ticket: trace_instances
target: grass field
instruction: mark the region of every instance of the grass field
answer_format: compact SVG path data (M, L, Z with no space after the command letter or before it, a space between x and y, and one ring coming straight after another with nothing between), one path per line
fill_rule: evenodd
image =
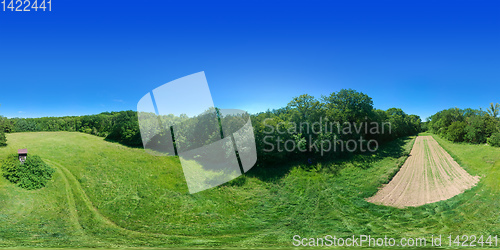
M470 174L482 176L476 187L448 200L417 207L401 209L371 204L364 199L374 195L383 183L388 183L407 157L415 138L401 139L385 145L374 155L366 155L309 166L299 165L278 167L271 169L253 169L244 176L222 186L192 195L188 193L178 158L153 156L140 149L130 148L86 134L64 132L8 133L8 146L0 149L0 158L13 153L19 148L27 147L30 154L37 154L57 170L50 184L41 190L27 191L17 187L0 177L0 247L187 247L199 246L210 247L292 247L294 234L304 237L322 237L329 234L341 237L364 234L373 236L408 237L429 237L434 234L500 234L499 186L500 162L500 149L482 145L454 144L434 137Z

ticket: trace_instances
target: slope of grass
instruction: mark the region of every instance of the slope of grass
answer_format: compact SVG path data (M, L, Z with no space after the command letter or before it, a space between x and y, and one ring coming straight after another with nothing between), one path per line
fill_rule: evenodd
M86 134L62 132L18 133L8 135L9 146L0 149L0 158L25 146L58 170L47 187L36 191L21 190L0 177L0 246L87 247L166 246L218 246L273 247L292 246L292 237L297 234L303 237L321 237L328 234L347 237L362 234L375 236L412 237L429 237L433 234L499 234L498 173L498 158L500 149L484 150L466 145L451 144L436 138L441 145L461 161L471 174L484 175L478 186L449 200L414 208L399 209L371 204L365 201L384 183L388 182L406 159L414 138L406 138L384 145L375 155L364 155L330 161L311 166L297 164L269 169L254 169L245 175L225 185L192 195L188 193L181 167L177 158L152 156L139 149L129 148ZM468 156L475 153L474 159Z

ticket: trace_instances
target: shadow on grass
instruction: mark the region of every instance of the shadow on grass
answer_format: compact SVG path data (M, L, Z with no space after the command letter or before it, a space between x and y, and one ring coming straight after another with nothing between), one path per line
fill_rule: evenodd
M323 171L330 174L336 175L344 168L350 164L361 169L370 169L374 163L388 157L395 158L399 158L405 156L409 156L409 152L405 150L404 146L409 142L411 136L407 136L386 142L381 142L376 152L356 153L352 153L346 152L342 153L333 153L322 157L312 154L298 155L294 158L290 158L282 163L277 161L264 163L261 158L258 158L256 165L246 173L246 176L257 178L265 182L274 182L281 179L290 172L291 169L299 166L304 169L314 171ZM243 175L225 184L228 186L243 186L246 182L246 177ZM125 146L133 148L144 148L143 145L129 145L122 142L106 138L105 141L114 143L118 143Z
M344 168L350 164L361 169L368 169L372 167L373 163L377 162L387 157L396 158L396 159L404 156L409 156L409 152L404 147L411 138L408 136L400 138L381 144L376 152L358 153L351 153L325 156L312 158L314 162L311 162L311 158L301 159L291 159L285 162L267 163L263 163L258 159L257 165L247 172L248 176L254 177L266 182L273 182L280 179L289 173L292 168L299 166L305 169L309 169L312 171L324 171L328 173L336 175Z
M127 147L134 148L144 149L144 146L142 144L138 145L135 145L127 144L123 142L111 139L105 138L104 141L112 143L115 143L120 144Z

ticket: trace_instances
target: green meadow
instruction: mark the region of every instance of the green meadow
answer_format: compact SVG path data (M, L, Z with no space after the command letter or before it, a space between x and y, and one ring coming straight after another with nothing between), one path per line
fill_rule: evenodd
M86 134L74 132L7 133L8 146L0 148L0 159L17 152L18 148L28 148L29 154L36 154L56 170L52 180L42 189L32 191L21 189L0 176L0 247L32 247L55 248L77 247L106 248L141 247L235 247L258 248L293 247L293 236L310 237L368 235L375 237L430 237L434 235L500 235L500 149L484 145L456 144L433 136L470 174L482 176L476 187L448 200L422 206L400 209L367 203L365 199L375 194L380 186L389 181L406 159L416 137L406 137L381 146L379 151L372 155L358 155L342 159L333 159L312 165L298 163L272 167L256 167L243 176L221 186L194 194L189 194L178 158L167 156L153 156L141 149L128 147Z

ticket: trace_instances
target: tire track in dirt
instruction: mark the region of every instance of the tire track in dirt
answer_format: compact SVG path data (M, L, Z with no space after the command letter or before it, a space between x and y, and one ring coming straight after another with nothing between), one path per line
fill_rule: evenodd
M367 199L367 201L377 204L402 208L410 206L420 206L426 204L448 199L461 193L477 184L479 180L479 176L472 176L465 171L437 142L432 136L418 136L412 149L410 155L403 165L400 170L389 183L379 190L376 195Z

